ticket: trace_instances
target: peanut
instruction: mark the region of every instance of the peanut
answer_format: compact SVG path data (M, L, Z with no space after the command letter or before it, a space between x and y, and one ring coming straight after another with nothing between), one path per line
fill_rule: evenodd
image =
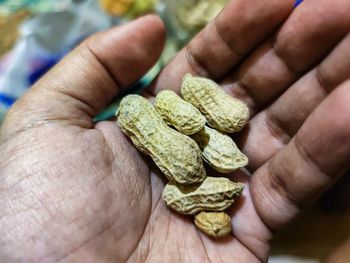
M197 143L202 151L203 159L212 167L219 172L224 173L228 173L245 166L248 164L248 159L238 148L234 142L229 136L222 133L214 129L205 126L202 130L191 136Z
M156 164L165 175L169 181L184 184L190 184L202 182L206 176L200 149L192 139L168 127L151 103L144 98L138 95L128 95L121 101L118 115L118 122L123 132L130 137L134 145L142 152L150 156Z
M194 77L189 74L185 74L181 88L182 97L200 110L207 120L209 125L220 131L231 133L239 131L245 126L249 118L249 111L247 106L241 101L231 97L222 90L218 84L209 79L198 77Z
M229 207L233 203L235 198L241 195L244 187L242 183L235 183L226 178L220 177L206 177L202 183L198 185L193 185L185 186L169 182L165 187L163 193L163 199L169 207L178 212L184 214L195 214L201 211L222 211Z
M203 128L206 122L205 118L200 112L200 111L191 104L181 99L175 92L168 90L164 90L157 94L155 106L157 110L160 114L166 123L173 126L180 132L184 134L189 135L193 134L197 132Z
M227 214L223 212L201 212L195 216L194 222L197 227L206 234L210 236L215 238L219 238L227 236L231 233L232 229L231 222L231 217Z

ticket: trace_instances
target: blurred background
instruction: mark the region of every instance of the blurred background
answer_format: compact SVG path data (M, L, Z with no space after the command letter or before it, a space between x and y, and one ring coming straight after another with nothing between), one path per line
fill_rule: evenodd
M0 0L0 123L9 107L39 78L61 59L68 52L89 35L116 25L124 23L137 17L149 13L158 14L166 24L168 35L166 47L160 60L155 67L134 87L139 88L146 86L166 63L203 27L220 12L227 0L62 0L58 1L50 0ZM271 255L269 262L277 263L298 262L336 262L350 262L350 178L348 174L335 186L328 191L321 199L290 225L278 233L273 241ZM100 114L101 119L107 118L114 114L115 104Z
M203 1L193 0L64 0L57 1L50 0L0 0L0 122L10 105L25 92L35 81L81 41L91 34L122 23L148 13L157 13L164 21L168 31L168 39L166 48L160 61L144 80L143 87L156 75L161 67L199 30L206 25L208 21L215 17L225 4L227 0L207 0ZM112 109L109 113L101 118L107 118L116 111Z

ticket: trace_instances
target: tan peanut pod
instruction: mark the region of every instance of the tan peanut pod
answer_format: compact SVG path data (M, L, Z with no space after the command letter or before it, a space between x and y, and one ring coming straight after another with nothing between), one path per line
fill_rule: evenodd
M168 183L163 190L163 199L170 208L182 214L195 214L201 211L222 211L228 208L234 201L234 199L240 196L244 188L243 183L235 183L224 177L207 177L200 185L192 185L186 186L172 183Z
M135 146L142 152L150 156L156 164L165 175L169 181L173 181L182 184L190 184L202 182L206 176L200 149L195 142L191 138L176 131L167 126L159 114L150 102L144 98L138 95L128 95L121 101L118 116L118 122L123 132L130 137Z
M202 130L195 134L191 136L197 143L202 151L202 155L204 160L212 167L217 171L221 173L228 173L245 166L248 164L248 159L238 148L230 136L209 127L205 126Z
M212 80L200 77L194 77L187 73L184 77L181 88L181 94L184 99L199 109L206 118L209 125L220 131L231 133L239 131L245 126L249 119L249 110L246 104L239 100L231 97L221 89L221 87Z
M228 236L232 231L231 217L227 214L224 212L208 212L202 211L204 212L201 212L195 216L194 221L195 225L202 231L209 236L216 238L220 238Z
M185 101L181 98L174 92L169 90L162 90L156 97L156 101L155 106L157 110L160 114L166 123L173 126L180 132L184 134L189 135L193 134L197 132L203 128L206 122L205 118L198 109L191 104Z

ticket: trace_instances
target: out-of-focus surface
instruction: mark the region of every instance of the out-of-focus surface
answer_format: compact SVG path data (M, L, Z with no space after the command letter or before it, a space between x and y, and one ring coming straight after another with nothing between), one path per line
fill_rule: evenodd
M322 262L349 238L350 232L350 212L326 212L316 205L307 210L303 215L290 225L278 233L272 243L271 258L269 262ZM294 261L275 261L284 258L287 260L288 257ZM347 257L347 261L343 262L350 262L350 255L348 252Z
M0 122L8 108L43 74L60 60L62 56L71 50L83 39L96 32L125 22L147 13L155 13L162 17L169 31L167 44L162 58L156 67L158 71L188 40L222 9L227 0L198 0L184 1L162 0L63 0L59 1L51 0L0 0ZM115 111L115 107L111 107L102 117L107 118L112 116ZM153 70L146 79L141 87L149 83L155 74ZM190 10L191 14L198 14L188 19L189 13L184 14L185 10ZM199 14L205 12L205 19Z
M35 81L58 61L82 39L93 33L107 28L112 26L111 18L100 9L98 4L95 0L79 1L63 0L58 6L57 1L49 0L38 0L36 1L3 1L0 10L0 14L3 18L0 30L0 39L2 50L2 55L0 58L0 121L8 109Z
M292 262L309 262L346 263L350 262L350 173L342 177L339 182L324 194L316 203L306 210L302 215L289 225L277 233L272 243L271 258L269 262L277 263Z
M349 239L346 241L340 246L336 249L329 255L325 261L327 263L346 263L350 262L350 239Z
M27 18L30 16L30 12L26 10L21 10L19 11L14 13L10 15L0 15L0 40L1 38L0 45L0 56L11 49L18 37L19 31L18 33L18 28L21 23Z

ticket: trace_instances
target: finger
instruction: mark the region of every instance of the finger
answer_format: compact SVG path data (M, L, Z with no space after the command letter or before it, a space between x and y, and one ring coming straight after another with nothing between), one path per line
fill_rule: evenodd
M178 92L183 75L188 72L214 79L219 79L238 63L241 59L270 34L284 21L292 10L294 2L293 0L284 1L274 0L267 1L255 0L237 0L228 2L228 4L215 20L214 20L191 41L189 45L182 50L168 65L161 73L152 91L155 95L162 89L172 89Z
M286 147L275 155L270 161L256 171L251 180L251 192L256 209L263 220L270 228L275 229L283 225L288 222L298 214L302 208L323 192L335 182L340 175L350 168L350 127L348 124L350 120L350 82L346 82L338 88L320 104L314 112L310 115L296 135Z
M250 194L250 183L251 175L243 170L240 170L228 175L228 178L233 181L238 182L244 183L244 189L241 196L227 212L231 215L232 219L232 223L234 235L242 244L251 249L254 254L264 262L266 262L272 236L270 229L266 227L266 226L257 213L257 212L252 201L252 198Z
M311 71L292 86L275 102L265 110L260 113L250 121L250 128L243 132L241 141L242 149L250 158L250 169L255 170L269 159L287 144L296 133L306 119L311 113L331 91L343 82L350 78L350 33L330 54L320 65Z
M141 77L157 60L162 50L165 37L164 27L160 19L154 16L146 16L135 21L93 36L86 40L39 81L34 86L27 95L17 102L6 118L4 133L12 133L24 128L54 121L65 121L71 124L92 128L92 117L105 107L117 94L123 88L129 85Z
M295 10L277 33L276 35L267 40L258 48L235 70L222 81L222 85L226 92L233 96L243 99L249 106L251 110L251 115L258 111L282 93L301 76L324 58L327 54L350 30L350 16L348 15L350 8L350 2L342 0L332 1L332 5L328 0L311 0L306 1Z

